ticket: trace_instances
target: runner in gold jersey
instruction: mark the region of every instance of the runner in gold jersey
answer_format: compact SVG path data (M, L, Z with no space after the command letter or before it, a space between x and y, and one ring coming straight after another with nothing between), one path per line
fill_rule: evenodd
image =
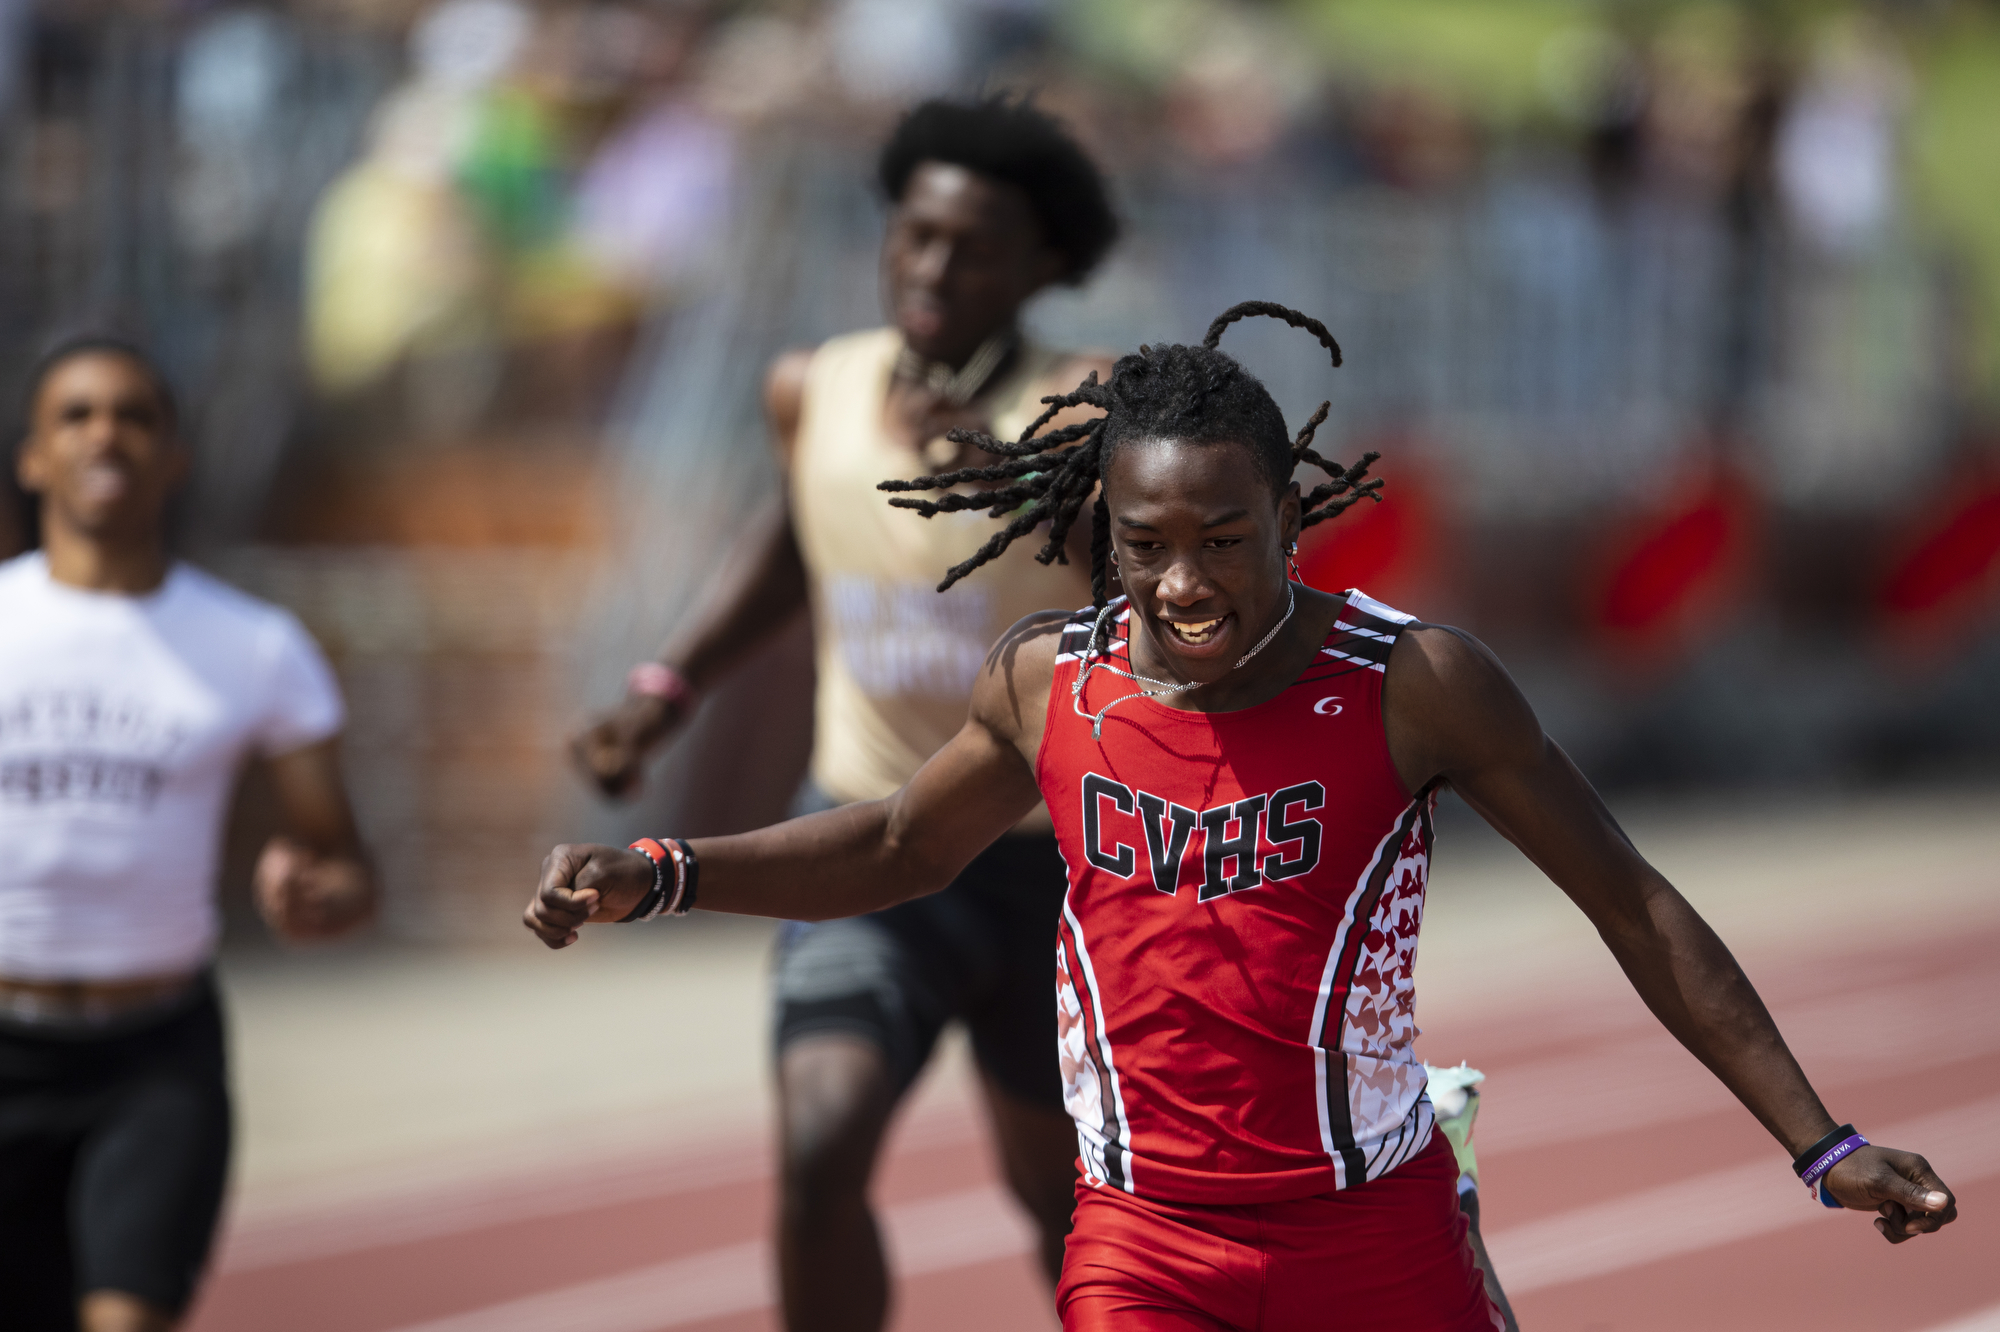
M942 437L955 426L1014 436L1041 410L1039 401L1109 361L1041 348L1020 332L1021 307L1048 285L1081 282L1109 249L1118 230L1099 171L1058 122L1030 106L1000 97L975 103L929 102L907 114L881 152L880 183L893 206L881 257L890 326L848 335L774 361L765 394L787 494L754 520L707 606L675 631L657 660L633 668L628 697L575 740L577 761L602 790L617 795L636 783L645 755L685 720L694 699L809 603L817 642L816 724L807 809L877 799L898 789L961 728L986 648L1029 611L1088 602L1087 546L1069 566L1037 564L1026 546L938 595L939 570L969 557L991 534L981 514L935 523L883 503L878 480L952 463L961 452ZM791 1330L879 1329L888 1309L888 1279L866 1192L886 1123L952 1019L968 1026L1009 1184L1038 1225L1043 1266L1054 1279L1070 1224L1076 1140L1062 1101L1049 956L1066 876L1045 811L1035 810L940 893L859 919L784 927L775 979L783 1193L777 1243L785 1322Z

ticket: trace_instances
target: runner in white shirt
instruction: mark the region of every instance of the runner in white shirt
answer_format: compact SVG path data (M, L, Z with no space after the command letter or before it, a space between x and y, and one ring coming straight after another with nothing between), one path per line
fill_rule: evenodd
M231 1134L220 1013L208 970L219 928L213 888L223 824L236 780L247 759L264 759L289 835L272 839L255 868L257 904L270 926L288 941L329 937L365 922L376 898L339 775L335 746L344 711L331 671L294 617L171 559L161 536L164 505L189 466L168 389L141 352L112 340L69 342L46 358L30 386L28 431L17 461L21 485L39 499L42 549L0 565L0 1259L0 1305L8 1329L159 1332L178 1323L204 1266L222 1194Z

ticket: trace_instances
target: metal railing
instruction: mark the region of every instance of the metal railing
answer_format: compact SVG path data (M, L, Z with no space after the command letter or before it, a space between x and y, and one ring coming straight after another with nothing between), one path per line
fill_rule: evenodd
M300 338L303 250L312 209L325 185L352 159L368 114L397 68L394 42L279 9L226 8L189 18L137 8L102 12L11 5L11 39L0 43L0 57L11 55L0 122L0 383L16 386L50 339L85 330L115 332L147 342L181 390L198 466L180 521L189 542L210 547L245 537L254 527L302 406Z

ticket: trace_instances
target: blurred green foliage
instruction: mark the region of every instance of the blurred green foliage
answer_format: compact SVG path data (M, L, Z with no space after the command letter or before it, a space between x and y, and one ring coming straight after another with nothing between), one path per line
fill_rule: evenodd
M1598 33L1603 6L1579 0L1345 0L1302 0L1293 6L1303 27L1315 37L1328 63L1342 76L1366 83L1409 82L1450 98L1483 120L1508 126L1532 119L1548 109L1550 85L1565 73L1560 67L1568 49Z
M1917 76L1909 140L1913 194L1920 213L1954 257L1967 285L1957 293L1966 322L1967 390L1986 415L2000 417L2000 17L1992 7L1965 4L1923 35L1914 48Z

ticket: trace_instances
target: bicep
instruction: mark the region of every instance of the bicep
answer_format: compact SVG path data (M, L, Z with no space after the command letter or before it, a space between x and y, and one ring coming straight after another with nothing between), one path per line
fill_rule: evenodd
M1559 745L1545 733L1532 708L1501 664L1478 642L1448 629L1405 632L1391 659L1387 718L1397 764L1413 787L1432 780L1446 781L1485 820L1510 840L1602 928L1642 907L1651 889L1666 884L1638 854L1594 789Z
M286 830L317 850L332 852L352 851L357 845L356 831L339 764L338 737L333 737L266 758L265 764Z
M1447 778L1466 803L1518 847L1602 929L1645 912L1645 899L1665 882L1637 852L1595 790L1555 741L1540 734L1536 746L1506 762L1482 766Z
M936 869L944 880L954 877L973 857L1032 811L1041 798L1034 775L1018 750L976 717L970 717L960 731L922 766L892 800L887 834L899 852L917 864Z

